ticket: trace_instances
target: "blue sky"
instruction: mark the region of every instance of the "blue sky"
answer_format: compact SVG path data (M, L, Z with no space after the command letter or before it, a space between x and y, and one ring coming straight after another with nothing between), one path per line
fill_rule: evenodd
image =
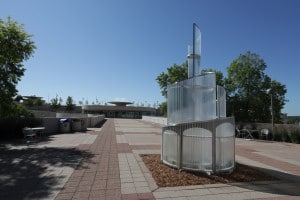
M20 94L42 96L47 101L53 98L57 95L64 100L69 96L73 97L76 102L80 100L88 100L90 104L97 99L101 102L111 101L117 99L149 104L164 101L155 78L168 67L174 64L181 64L186 60L187 46L192 40L192 24L197 23L202 33L202 68L211 68L221 71L227 76L226 70L230 63L242 53L249 51L259 54L267 64L266 74L285 85L288 91L286 96L288 100L283 112L293 115L300 115L300 104L299 81L300 69L299 65L300 53L300 1L294 0L183 0L89 0L25 0L0 0L0 19L6 19L9 15L14 20L25 25L25 30L33 36L37 49L33 57L25 63L26 70L25 75L19 83L18 88Z

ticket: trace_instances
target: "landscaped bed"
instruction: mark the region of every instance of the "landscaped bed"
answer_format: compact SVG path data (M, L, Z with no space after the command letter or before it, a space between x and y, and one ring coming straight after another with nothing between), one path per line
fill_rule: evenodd
M176 169L170 167L166 165L161 162L161 158L159 154L153 154L149 155L141 155L144 162L150 171L156 183L160 187L172 187L176 186L199 185L221 183L245 182L260 181L268 181L277 180L276 178L259 170L249 166L237 163L236 164L236 168L233 173L229 174L217 174L209 176L204 173L196 172L184 171L180 171Z

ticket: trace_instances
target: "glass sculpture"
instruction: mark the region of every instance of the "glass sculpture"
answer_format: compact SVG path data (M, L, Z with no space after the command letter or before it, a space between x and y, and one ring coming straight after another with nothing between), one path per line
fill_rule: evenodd
M194 23L193 28L193 45L188 47L188 79L169 85L167 89L168 95L167 101L168 105L168 125L163 127L162 136L162 149L161 160L167 165L181 169L201 171L208 173L231 172L235 166L235 129L234 118L230 117L226 117L226 92L224 88L216 85L216 78L215 73L211 72L201 73L200 69L201 49L201 32L198 26Z

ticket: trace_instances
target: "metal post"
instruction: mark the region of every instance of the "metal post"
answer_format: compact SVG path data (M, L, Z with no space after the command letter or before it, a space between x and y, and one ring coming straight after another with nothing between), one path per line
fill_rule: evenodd
M272 129L272 133L274 133L274 119L273 104L273 97L272 93L270 93L271 99L271 117Z
M212 170L214 174L216 171L216 128L215 124L212 127ZM216 122L212 122L214 123Z
M183 130L182 126L180 126L176 128L179 128L179 131L176 133L178 134L177 139L178 139L177 143L178 147L177 154L177 165L178 169L181 169L182 167L182 147L183 133L182 135L183 131L181 130Z
M270 95L271 101L271 116L272 130L272 134L274 131L274 119L273 104L273 93L272 95L273 91L272 88L270 88L266 90L266 93Z

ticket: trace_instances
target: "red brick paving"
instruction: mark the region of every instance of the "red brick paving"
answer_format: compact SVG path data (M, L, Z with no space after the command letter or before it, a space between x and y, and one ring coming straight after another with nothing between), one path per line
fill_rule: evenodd
M102 132L98 132L98 136L95 141L92 145L80 145L78 149L87 150L94 155L93 157L88 160L84 158L79 165L75 170L67 182L64 187L56 197L56 200L67 199L112 199L121 200L121 186L119 172L118 156L116 138L113 120L108 120L104 125L101 131Z
M121 195L121 186L118 157L118 153L132 153L132 148L127 144L117 144L116 139L116 132L114 126L114 119L109 119L104 125L100 132L96 132L98 135L95 141L92 145L80 145L78 148L82 150L87 150L94 155L93 157L88 159L83 159L79 165L74 171L67 182L65 183L64 187L56 197L55 200L65 200L78 199L82 200L87 199L94 200L122 200L129 199L131 200L136 199L140 200L149 199L155 199L152 193ZM136 144L134 148L141 149ZM148 146L151 148L157 148L157 145L154 147Z
M296 175L300 176L300 170L299 166L286 162L278 160L262 155L255 153L258 152L252 149L245 148L239 145L236 145L236 154L237 154L250 159L273 167L278 168Z
M161 149L161 145L130 145L130 148L133 149L137 150L141 149L145 149L149 150L152 149L150 150L155 149Z
M152 193L141 193L139 194L123 194L122 196L122 200L155 200L155 198Z
M117 146L118 153L132 153L132 150L129 144L127 143L119 143Z

